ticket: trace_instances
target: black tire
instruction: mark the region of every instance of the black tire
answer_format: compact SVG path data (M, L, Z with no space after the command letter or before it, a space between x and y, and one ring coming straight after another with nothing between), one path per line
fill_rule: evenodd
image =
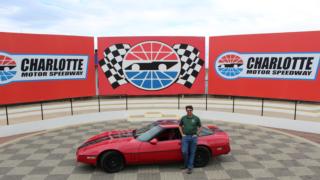
M123 169L125 165L124 158L121 154L115 151L108 151L101 155L100 162L100 167L105 171L109 173L112 173L117 172Z
M196 152L194 162L194 166L197 167L202 167L206 166L209 162L211 158L211 154L209 150L208 149L208 148L202 146L198 146Z

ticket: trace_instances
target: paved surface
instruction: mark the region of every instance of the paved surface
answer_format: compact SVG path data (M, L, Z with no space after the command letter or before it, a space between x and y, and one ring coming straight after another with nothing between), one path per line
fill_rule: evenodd
M31 135L41 132L39 131L40 132L25 133L11 136L1 137L0 138L0 145L6 143L10 143L10 142L15 140L18 139L23 138L29 136L33 136ZM44 132L43 130L42 132Z
M318 133L310 133L298 131L296 131L285 129L280 129L274 128L272 129L278 130L285 133L290 134L304 138L308 140L316 143L320 145L320 132Z
M112 121L66 128L49 132L20 140L14 143L0 147L0 179L12 180L17 179L30 179L34 180L39 179L74 179L78 180L85 179L112 179L116 180L147 179L160 180L171 179L177 180L184 179L221 179L225 180L229 179L262 180L283 180L287 179L294 180L298 179L319 180L320 174L320 148L305 141L259 127L219 121L207 122L203 122L216 124L221 128L228 132L231 138L231 144L232 150L231 154L214 158L209 165L203 168L196 168L193 174L190 175L183 173L179 168L181 164L155 165L131 166L118 173L108 174L97 168L75 162L75 150L77 146L87 138L104 130L134 128L140 127L142 122L129 122L124 121Z

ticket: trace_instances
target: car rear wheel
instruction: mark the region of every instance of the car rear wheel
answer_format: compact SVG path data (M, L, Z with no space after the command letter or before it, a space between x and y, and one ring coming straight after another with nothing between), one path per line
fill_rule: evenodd
M102 154L100 162L100 165L103 170L109 173L112 173L117 172L123 169L124 167L124 160L123 156L119 153L114 151L109 151Z
M194 165L196 167L203 167L207 165L209 161L211 156L210 154L211 154L209 150L208 149L208 148L202 146L198 146L196 152L195 156Z

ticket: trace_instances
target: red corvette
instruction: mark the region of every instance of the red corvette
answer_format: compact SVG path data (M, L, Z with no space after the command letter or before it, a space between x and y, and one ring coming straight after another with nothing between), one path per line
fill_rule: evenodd
M76 154L78 162L99 166L106 172L116 172L122 170L125 165L136 164L164 163L171 162L182 161L181 144L181 135L178 128L179 121L175 120L159 120L139 129L133 130L121 130L104 132L98 135L92 137L82 144L77 150ZM198 139L198 143L196 153L194 165L196 167L203 167L208 163L211 157L229 153L230 151L229 137L227 133L212 125L208 125L207 127L202 127L201 133Z

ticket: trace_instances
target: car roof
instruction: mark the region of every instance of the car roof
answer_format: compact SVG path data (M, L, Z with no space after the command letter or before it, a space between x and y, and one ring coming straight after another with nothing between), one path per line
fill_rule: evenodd
M165 128L173 128L178 127L180 121L175 119L167 119L165 120L159 120L154 122L154 124Z
M167 129L174 128L178 128L179 127L178 124L168 124L170 125L167 124L165 125L158 125L161 127Z
M180 121L175 119L168 119L164 120L158 120L154 122L155 124L160 125L178 125Z

